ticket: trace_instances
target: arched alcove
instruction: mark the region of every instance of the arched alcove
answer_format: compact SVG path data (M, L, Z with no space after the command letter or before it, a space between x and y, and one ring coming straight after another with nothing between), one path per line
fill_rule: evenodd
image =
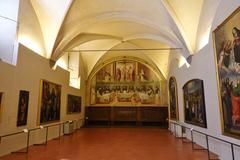
M166 87L166 81L164 77L157 67L152 64L145 61L140 58L127 56L118 56L120 57L115 57L98 64L99 65L95 66L88 78L87 83L87 94L88 98L87 105L94 106L158 106L167 106Z

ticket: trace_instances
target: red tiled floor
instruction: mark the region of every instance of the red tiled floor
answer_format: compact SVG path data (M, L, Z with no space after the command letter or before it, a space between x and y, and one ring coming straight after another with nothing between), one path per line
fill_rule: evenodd
M61 137L60 141L56 140L49 141L48 146L33 146L29 148L29 154L13 154L0 158L0 160L207 160L207 151L192 151L191 144L182 143L180 139L176 139L174 136L170 135L168 131L164 129L148 128L83 128L69 136L65 136Z

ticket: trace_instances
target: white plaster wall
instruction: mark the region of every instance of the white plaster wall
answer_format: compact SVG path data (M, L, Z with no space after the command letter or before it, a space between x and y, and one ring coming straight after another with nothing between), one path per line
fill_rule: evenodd
M38 54L42 55L43 57L47 57L46 51L45 48L43 36L40 24L37 16L34 9L31 4L30 0L21 0L20 2L19 17L19 21L18 38L18 42L22 44L32 50Z
M18 46L16 44L16 34L18 23L18 14L19 4L19 0L1 0L0 3L0 48L0 59L1 59L6 62L11 64L15 64L16 62L16 51Z
M40 85L40 80L43 79L62 85L61 92L61 121L83 118L85 101L84 90L85 89L84 84L80 90L69 87L69 72L66 71L58 67L56 70L52 70L49 66L49 60L44 58L21 45L20 44L19 49L18 61L17 66L13 66L2 62L0 62L0 92L4 92L3 109L2 116L2 120L0 124L0 135L2 135L16 131L20 131L25 128L33 128L37 126L37 120L39 99ZM27 90L30 92L29 97L29 102L28 115L27 126L20 127L16 127L17 114L18 106L18 98L20 90ZM26 135L21 135L8 138L4 138L0 144L0 155L6 154L24 147L26 143ZM67 115L66 112L67 98L67 94L82 96L82 112L78 114ZM36 133L32 134L30 143L42 142L44 139L44 131L36 131ZM58 127L49 129L49 140L57 136L58 136Z
M1 0L0 3L0 15L6 17L7 17L16 21L17 21L18 14L18 10L19 0L10 0L4 1L6 0Z
M192 60L191 67L187 69L186 65L180 68L179 69L175 60L171 61L170 68L169 77L174 76L176 77L178 87L178 91L179 113L180 117L179 121L189 127L205 133L211 135L215 136L234 143L240 144L240 140L222 135L221 128L220 111L219 107L218 92L217 84L215 63L213 42L211 34L208 44L194 55ZM184 123L183 95L182 86L189 80L194 78L198 78L204 81L205 100L207 119L207 129ZM222 0L219 6L212 25L212 31L232 13L240 4L240 0ZM221 160L231 160L231 154L230 145L228 145L212 139L211 138L209 143L211 151L215 152L220 156ZM206 142L205 137L194 133L194 141L203 146L206 146ZM235 147L235 159L240 160L240 149Z

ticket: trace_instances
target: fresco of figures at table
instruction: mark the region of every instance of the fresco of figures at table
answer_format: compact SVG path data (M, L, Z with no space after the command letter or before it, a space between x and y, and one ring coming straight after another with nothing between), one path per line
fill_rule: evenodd
M40 103L40 124L46 123L55 122L60 120L60 109L61 91L61 85L56 84L48 81L42 80L41 85L41 93L40 98L41 96Z
M91 82L91 105L95 105L114 106L122 106L151 105L161 105L161 84L159 80L153 71L146 65L139 62L133 61L128 61L116 61L106 65L101 68L96 74L93 78Z
M219 86L219 93L220 105L222 121L222 126L224 134L232 136L240 136L240 22L240 9L238 9L229 17L214 31L215 47L216 51L215 52L215 56L217 67L218 74L217 74Z

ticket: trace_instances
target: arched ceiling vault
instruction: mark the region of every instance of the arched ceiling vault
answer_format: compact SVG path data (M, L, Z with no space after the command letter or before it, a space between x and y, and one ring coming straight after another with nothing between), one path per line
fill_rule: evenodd
M50 58L54 44L61 26L64 22L64 19L72 3L72 0L46 0L30 0L37 16L40 24L45 44L45 46L47 54L47 58Z
M52 60L59 58L59 56L67 44L71 43L72 40L78 35L82 33L104 34L110 36L120 37L124 39L137 34L139 35L150 34L155 35L159 37L164 41L168 41L171 43L172 47L178 47L183 48L187 50L187 49L177 37L173 33L169 28L162 26L162 27L152 23L145 19L143 19L134 15L123 13L116 13L113 15L109 13L94 18L97 20L91 20L87 19L81 23L77 24L72 27L71 31L68 32L68 34L61 36L64 37L60 40L57 39L52 56ZM184 53L187 58L188 54L188 52L184 52Z
M89 47L95 47L100 48L105 50L107 51L100 51L102 52L97 51L93 52L82 52L80 53L83 59L85 64L84 64L87 71L87 75L89 75L94 67L95 67L97 63L100 63L110 57L111 58L119 56L128 56L130 55L134 57L141 57L150 63L155 64L161 72L164 78L166 79L167 77L169 61L169 55L170 51L168 50L154 51L126 51L128 52L123 51L119 52L113 51L111 50L118 49L122 49L129 48L136 49L143 48L141 49L154 48L167 48L170 46L163 44L162 44L155 40L145 39L133 39L125 41L111 40L112 39L106 40L97 40L88 42L78 46L72 49L72 51L86 50Z
M181 33L182 37L191 53L193 53L195 49L197 33L198 26L201 12L203 1L204 0L191 1L193 0L184 0L186 1L180 0L163 0L163 3L166 8L177 26L178 32L177 30L176 34ZM187 12L186 9L186 5L187 7Z
M179 51L185 58L201 49L207 43L213 18L220 0L200 0L196 1L190 0L149 0L147 3L146 0L133 0L129 1L115 0L102 0L101 3L96 0L50 0L30 0L38 18L40 25L48 58L56 62L66 51L86 49L105 49L109 52L81 53L88 75L96 64L103 60L106 55L116 56L121 54L111 52L111 49L122 47L144 48L168 48L166 47L183 48ZM172 56L170 51L146 51L139 53L121 53L124 54L133 54L133 56L139 56L143 58L147 58L156 65L165 77L167 76L169 63Z
M86 43L90 41L98 40L113 39L117 40L122 41L123 39L119 37L112 36L100 34L94 34L86 33L82 33L78 35L71 40L70 43L67 44L63 49L64 52L70 51L74 48L82 44ZM61 57L61 54L63 53L60 53L59 57Z

